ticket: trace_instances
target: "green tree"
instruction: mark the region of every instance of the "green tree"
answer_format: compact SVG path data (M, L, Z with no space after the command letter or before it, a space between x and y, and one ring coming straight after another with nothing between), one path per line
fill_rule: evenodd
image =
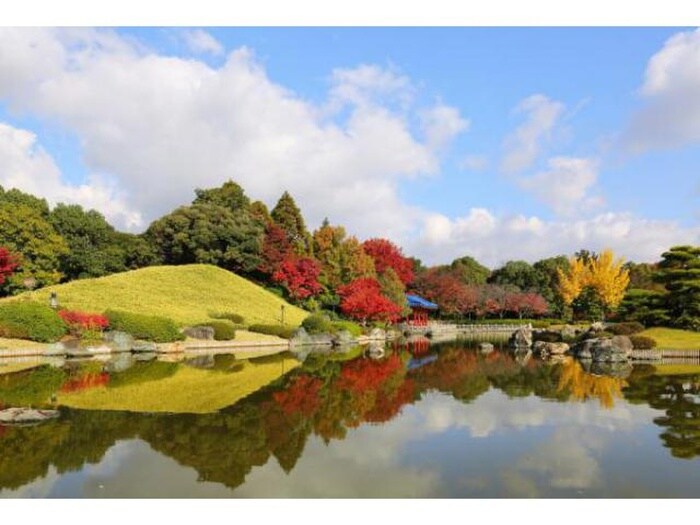
M146 233L147 238L157 249L163 261L167 264L185 264L198 263L213 264L232 271L242 273L250 273L260 265L263 233L263 227L252 218L247 208L234 211L216 204L201 202L190 206L181 207L151 224Z
M547 258L537 261L532 265L537 274L538 286L538 291L545 299L550 306L551 310L559 317L563 317L566 311L566 306L558 291L558 270L568 273L570 266L567 256L557 256L555 257Z
M20 265L15 272L6 282L3 286L4 293L15 293L25 290L25 281L32 278L34 286L39 287L58 283L62 276L60 269L61 258L68 254L69 248L63 237L59 235L46 218L35 208L22 204L15 204L7 201L0 204L0 245L21 256Z
M665 285L667 292L667 308L669 316L674 326L700 331L700 246L677 246L662 254L662 260L659 264L659 271L656 278Z
M241 186L231 180L229 180L220 187L207 189L195 189L196 197L192 204L211 204L216 205L235 211L249 208L250 202Z
M450 265L450 268L455 271L463 282L468 285L479 285L486 284L491 272L488 268L480 264L480 263L470 256L465 256L454 260Z
M395 304L401 309L400 316L406 316L410 312L405 293L405 286L394 270L392 268L388 268L377 278L380 285L381 293Z
M489 279L489 283L504 286L510 285L524 291L534 290L539 292L540 282L540 278L538 273L533 266L525 261L509 261L503 266L495 270Z
M604 317L605 309L605 305L596 289L589 285L584 287L582 291L572 302L572 306L575 318L590 321L598 321Z
M12 189L6 190L0 185L0 204L5 203L16 206L24 205L37 211L42 218L47 218L49 214L49 207L47 201L45 200L23 192L17 189Z
M311 254L312 245L311 238L300 210L289 193L285 191L270 214L273 221L281 227L287 234L288 238L294 247L298 255L306 255Z

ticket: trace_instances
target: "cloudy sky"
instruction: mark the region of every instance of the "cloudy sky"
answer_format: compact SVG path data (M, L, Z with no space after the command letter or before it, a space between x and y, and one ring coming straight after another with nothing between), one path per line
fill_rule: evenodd
M326 217L360 237L388 236L428 263L439 263L469 253L493 268L509 259L529 260L578 250L610 248L637 261L654 261L671 244L700 243L700 34L696 28L533 28L529 29L459 28L132 28L128 29L0 29L0 186L19 188L45 197L51 202L75 202L100 211L119 228L139 233L155 218L192 199L194 188L216 186L230 178L240 183L251 197L272 205L285 189L293 194L313 229Z

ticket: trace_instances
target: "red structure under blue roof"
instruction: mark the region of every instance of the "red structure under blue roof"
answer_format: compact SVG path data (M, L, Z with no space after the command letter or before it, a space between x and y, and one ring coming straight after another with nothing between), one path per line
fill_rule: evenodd
M408 323L415 326L427 326L429 321L429 312L434 311L438 309L438 305L427 300L419 296L412 294L407 294L406 297L408 304L412 311L411 315L407 320Z

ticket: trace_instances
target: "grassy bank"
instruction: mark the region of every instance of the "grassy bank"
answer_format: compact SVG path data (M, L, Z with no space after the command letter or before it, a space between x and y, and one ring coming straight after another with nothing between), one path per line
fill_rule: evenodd
M167 317L182 325L201 323L208 321L212 312L232 312L244 316L247 324L258 323L276 324L280 322L281 305L284 306L286 325L298 326L308 313L296 307L249 281L228 271L209 265L186 265L151 267L95 279L84 279L23 294L18 298L26 297L48 304L50 294L55 291L62 307L74 310L97 312L114 309ZM2 301L18 299L10 298Z
M700 349L700 332L696 332L678 329L666 328L650 328L639 333L639 335L648 336L656 340L660 349L682 349L695 350Z

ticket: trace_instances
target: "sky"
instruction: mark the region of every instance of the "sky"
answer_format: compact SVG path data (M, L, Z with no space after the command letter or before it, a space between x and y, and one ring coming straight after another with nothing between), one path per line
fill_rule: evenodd
M99 210L119 229L140 233L154 219L192 200L195 187L215 187L232 178L252 197L272 206L286 189L298 202L311 230L326 218L362 239L380 236L394 240L408 254L435 265L469 254L492 268L514 259L532 261L554 255L609 248L628 259L652 262L673 244L700 244L700 35L697 28L231 28L0 28L0 186L18 188L44 197L51 203L68 202Z

